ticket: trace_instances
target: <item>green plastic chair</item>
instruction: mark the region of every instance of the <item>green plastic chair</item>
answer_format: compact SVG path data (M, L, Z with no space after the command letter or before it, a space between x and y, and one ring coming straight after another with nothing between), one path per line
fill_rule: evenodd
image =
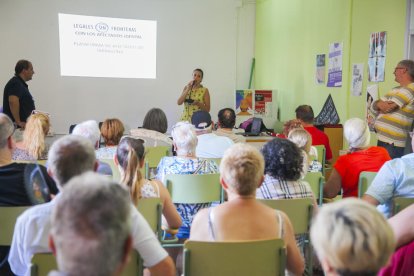
M139 199L137 206L138 211L141 213L148 223L153 231L161 241L161 239L162 234L161 227L162 206L161 199L159 198L142 198L144 199Z
M184 276L208 276L212 275L219 276L235 275L242 276L259 275L264 276L285 275L286 253L286 248L282 239L273 239L269 240L246 241L232 242L206 242L189 240L184 243Z
M57 270L57 263L55 257L52 253L37 253L33 255L31 260L30 273L31 276L47 276L49 272L53 270ZM130 260L121 275L124 276L133 276L142 275L142 271L139 270L140 265L139 264L139 254L133 249L130 254Z
M393 215L397 215L396 214L404 209L414 203L414 197L408 198L410 197L397 197L393 198Z
M220 176L217 172L213 174L170 174L165 176L164 184L169 192L173 203L194 204L200 203L223 202L223 191L220 182ZM164 247L180 247L184 245L176 242L179 240L175 237L176 231L168 232L174 236L170 239L167 239L165 233L162 242Z
M222 202L222 195L223 197L220 181L220 174L216 173L212 174L170 174L165 176L164 183L171 196L173 202L176 203L192 204L201 203L206 203L219 201Z
M358 198L362 198L362 197L368 189L368 188L371 184L373 180L377 174L377 172L373 172L364 171L359 174L358 190Z
M155 168L157 167L159 163L162 158L169 155L169 153L170 147L166 146L157 146L155 147L146 147L145 164L145 178L148 179L150 178L150 169Z
M3 206L1 207L0 208L0 246L10 246L12 241L14 229L17 217L30 207L31 206Z
M316 201L317 201L319 206L322 206L323 202L323 191L325 180L325 179L321 172L309 172L304 176L304 181L308 182L315 196Z
M111 159L107 158L109 159L98 159L110 165L112 172L112 180L119 183L121 178L120 173L118 167L115 163L114 159L112 157ZM110 177L109 175L108 177Z
M274 209L282 211L288 216L292 224L294 231L295 235L306 235L307 239L306 240L305 247L307 247L305 251L305 258L306 262L307 270L311 272L313 265L311 245L309 232L311 224L313 212L313 200L310 198L301 198L297 199L256 199L260 202Z

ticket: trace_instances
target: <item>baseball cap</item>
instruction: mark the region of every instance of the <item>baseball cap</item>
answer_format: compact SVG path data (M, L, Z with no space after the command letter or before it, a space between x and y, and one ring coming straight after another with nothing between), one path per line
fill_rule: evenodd
M194 112L191 119L192 124L198 129L202 129L206 128L210 126L212 121L211 122L211 117L209 113L205 111L196 111L198 112Z

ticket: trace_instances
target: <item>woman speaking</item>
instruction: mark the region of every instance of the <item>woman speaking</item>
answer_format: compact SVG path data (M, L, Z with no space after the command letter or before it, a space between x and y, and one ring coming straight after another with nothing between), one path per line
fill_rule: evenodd
M182 93L178 99L177 102L178 105L182 105L184 102L184 109L180 121L191 121L192 114L197 111L201 110L209 112L210 110L210 99L209 90L201 84L203 77L203 71L200 69L195 69L192 74L193 78L184 88Z

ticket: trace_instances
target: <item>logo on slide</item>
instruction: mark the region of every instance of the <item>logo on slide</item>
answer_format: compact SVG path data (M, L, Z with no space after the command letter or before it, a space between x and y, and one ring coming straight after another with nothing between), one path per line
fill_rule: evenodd
M107 24L105 23L97 23L95 26L96 31L101 32L107 32L109 28Z

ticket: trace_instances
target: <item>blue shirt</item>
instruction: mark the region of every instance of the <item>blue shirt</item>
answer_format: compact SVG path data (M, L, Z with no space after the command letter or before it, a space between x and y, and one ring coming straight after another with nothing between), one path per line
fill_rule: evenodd
M392 199L395 197L414 197L414 153L411 153L399 158L388 161L381 167L366 193L376 199L379 203L378 210L384 214L387 218L391 216L392 212Z

